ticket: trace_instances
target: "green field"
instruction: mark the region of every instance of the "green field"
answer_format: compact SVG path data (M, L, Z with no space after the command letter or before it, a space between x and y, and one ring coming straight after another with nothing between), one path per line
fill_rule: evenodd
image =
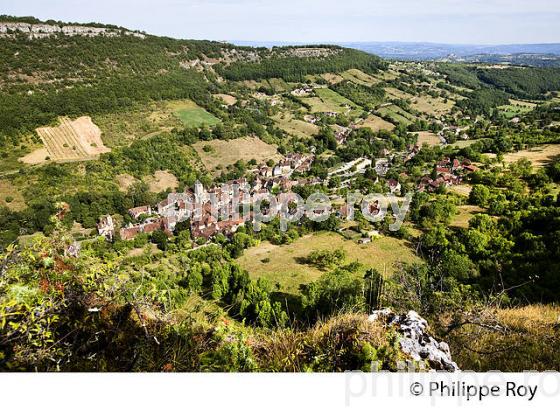
M276 78L272 78L267 80L268 85L273 89L275 93L280 93L292 90L294 86L287 83L282 79Z
M396 262L419 262L420 260L407 245L405 241L389 237L383 237L376 239L371 243L362 245L352 240L347 240L337 233L322 232L300 238L290 245L280 246L265 242L256 247L246 250L244 255L237 262L255 278L263 277L273 284L278 283L284 292L297 293L300 284L308 283L319 278L324 272L313 266L303 263L302 260L315 250L332 250L340 248L345 250L347 255L346 263L357 261L368 267L373 267L382 272L393 273Z
M361 114L362 111L360 107L348 99L328 88L317 88L315 91L316 97L301 98L312 107L312 112L326 112L349 113L357 115Z
M536 104L519 100L510 100L510 104L498 107L499 110L509 119L525 114L533 110L536 106Z
M24 164L18 160L33 151L43 146L33 141L31 137L28 137L24 139L23 138L21 143L17 145L13 145L7 142L6 142L4 146L0 147L0 175L14 173L24 166Z
M458 148L464 148L469 146L475 143L480 140L460 140L452 144L450 144L450 146Z
M344 79L361 85L370 86L377 84L381 81L380 80L369 75L357 69L350 69L340 74Z
M390 117L394 121L408 125L417 119L413 115L407 112L401 108L395 105L391 105L389 106L381 107L376 111L381 115Z
M174 114L182 121L185 126L193 127L212 126L220 123L220 120L193 102L189 101L182 101L180 102L174 102L170 104L173 109Z

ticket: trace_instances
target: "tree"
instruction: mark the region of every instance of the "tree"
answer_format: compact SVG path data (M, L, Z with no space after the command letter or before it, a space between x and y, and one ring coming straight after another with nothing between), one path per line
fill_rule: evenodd
M460 254L453 250L446 250L440 259L440 267L444 274L445 274L459 280L464 281L478 276L478 271L476 266L466 254Z
M165 251L168 249L168 242L169 238L168 237L163 231L159 230L154 232L153 231L151 238L151 242L157 245L158 249Z
M317 250L313 251L308 255L307 259L308 263L315 265L321 269L333 268L343 263L346 257L346 252L342 249L337 249L333 251L325 250Z
M469 203L483 207L487 207L490 197L490 189L483 185L475 185L472 189L469 195Z
M342 310L362 310L365 306L365 299L363 291L364 284L362 280L356 277L355 274L344 269L340 268L336 270L325 274L319 280L304 287L303 291L304 303L309 315L313 318L324 316L328 316Z

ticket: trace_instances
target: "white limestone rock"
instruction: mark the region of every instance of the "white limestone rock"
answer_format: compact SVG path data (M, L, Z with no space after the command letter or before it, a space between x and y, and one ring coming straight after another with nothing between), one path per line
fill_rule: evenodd
M417 312L411 310L405 315L397 315L389 309L384 309L373 311L369 318L370 321L382 321L386 326L395 327L400 334L400 345L402 352L409 356L413 361L427 361L431 369L452 372L460 370L456 363L452 360L449 348L446 342L439 342L429 335L427 329L428 325L426 320L421 317Z

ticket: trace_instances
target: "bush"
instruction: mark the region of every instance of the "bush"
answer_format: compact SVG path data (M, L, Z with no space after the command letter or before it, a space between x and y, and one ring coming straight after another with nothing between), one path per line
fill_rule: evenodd
M310 253L307 258L308 263L316 266L321 269L333 268L343 263L346 257L346 253L343 249L338 249L333 251L325 250L317 250Z

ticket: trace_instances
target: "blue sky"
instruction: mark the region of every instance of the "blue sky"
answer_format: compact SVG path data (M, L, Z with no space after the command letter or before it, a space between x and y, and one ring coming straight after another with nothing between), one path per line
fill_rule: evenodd
M419 41L449 43L480 44L543 43L560 42L560 1L555 0L292 0L50 0L0 0L0 14L32 15L42 19L53 19L66 21L111 23L156 34L182 38L229 40L307 42L382 41Z

